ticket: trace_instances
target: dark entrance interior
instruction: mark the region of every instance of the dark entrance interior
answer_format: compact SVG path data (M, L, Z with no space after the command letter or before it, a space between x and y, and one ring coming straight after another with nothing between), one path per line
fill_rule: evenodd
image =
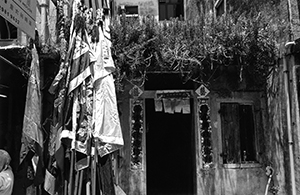
M147 195L187 195L194 194L195 186L194 188L195 178L194 174L195 172L195 161L193 125L192 109L191 110L191 114L186 114L178 113L170 114L162 112L155 112L154 99L146 99L146 125L147 123L146 132L146 148L147 170ZM193 109L192 101L190 101L191 108Z

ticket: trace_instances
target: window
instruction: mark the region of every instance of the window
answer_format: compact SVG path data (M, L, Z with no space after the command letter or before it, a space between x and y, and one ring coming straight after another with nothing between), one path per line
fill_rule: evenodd
M254 122L253 109L252 105L248 105L237 103L221 103L220 108L221 123L222 139L222 150L223 164L236 164L243 163L256 162L256 155L255 132L255 127Z
M216 17L219 17L223 15L224 13L225 15L226 5L226 1L224 0L217 0L215 4L215 9Z
M172 18L177 18L184 17L184 4L183 0L159 0L159 20L169 20Z
M0 15L0 39L17 39L17 28L9 22L2 17Z
M126 17L138 18L138 6L121 6L121 9L120 14L126 13L125 14Z

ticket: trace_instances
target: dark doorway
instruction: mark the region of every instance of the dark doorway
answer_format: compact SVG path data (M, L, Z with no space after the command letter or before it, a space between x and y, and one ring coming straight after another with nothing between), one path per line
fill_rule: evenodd
M194 137L193 128L194 130L193 121L193 109L190 114L177 113L171 114L163 112L155 112L154 99L146 99L146 121L147 125L146 134L146 148L147 170L147 195L189 195L194 194L195 188L195 151ZM193 108L192 103L193 103L190 99L190 107Z

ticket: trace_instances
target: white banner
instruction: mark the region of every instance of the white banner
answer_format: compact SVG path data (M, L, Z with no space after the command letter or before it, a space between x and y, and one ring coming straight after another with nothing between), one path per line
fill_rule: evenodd
M28 35L33 38L35 37L35 28L36 8L36 0L0 0L0 15L11 23L15 26L23 31Z

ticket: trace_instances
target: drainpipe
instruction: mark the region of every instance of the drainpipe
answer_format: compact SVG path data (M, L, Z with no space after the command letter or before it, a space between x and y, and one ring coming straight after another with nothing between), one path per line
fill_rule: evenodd
M49 6L49 0L40 0L41 17L41 35L40 33L42 45L46 44L46 42L48 38L48 31L47 26L48 28L47 16L48 14L47 13Z
M284 86L286 97L286 107L287 121L288 141L289 154L290 164L290 175L292 195L296 195L295 173L294 157L293 144L292 130L291 103L290 95L289 82L290 78L289 77L289 69L291 54L292 46L296 43L294 42L287 42L285 46L286 50L286 54L285 54L283 63L284 75Z
M294 64L292 63L294 62L290 63L292 55L292 48L295 44L294 40L293 42L294 36L292 20L293 15L292 14L292 9L291 0L287 0L288 15L289 27L289 42L285 44L286 53L285 53L283 65L284 65L284 83L286 98L286 103L287 109L286 107L287 117L287 123L289 152L290 166L290 176L292 191L292 195L296 195L296 188L295 175L294 154L293 147L292 126L291 101L290 97L290 93L289 80L290 80L289 75L289 66Z

